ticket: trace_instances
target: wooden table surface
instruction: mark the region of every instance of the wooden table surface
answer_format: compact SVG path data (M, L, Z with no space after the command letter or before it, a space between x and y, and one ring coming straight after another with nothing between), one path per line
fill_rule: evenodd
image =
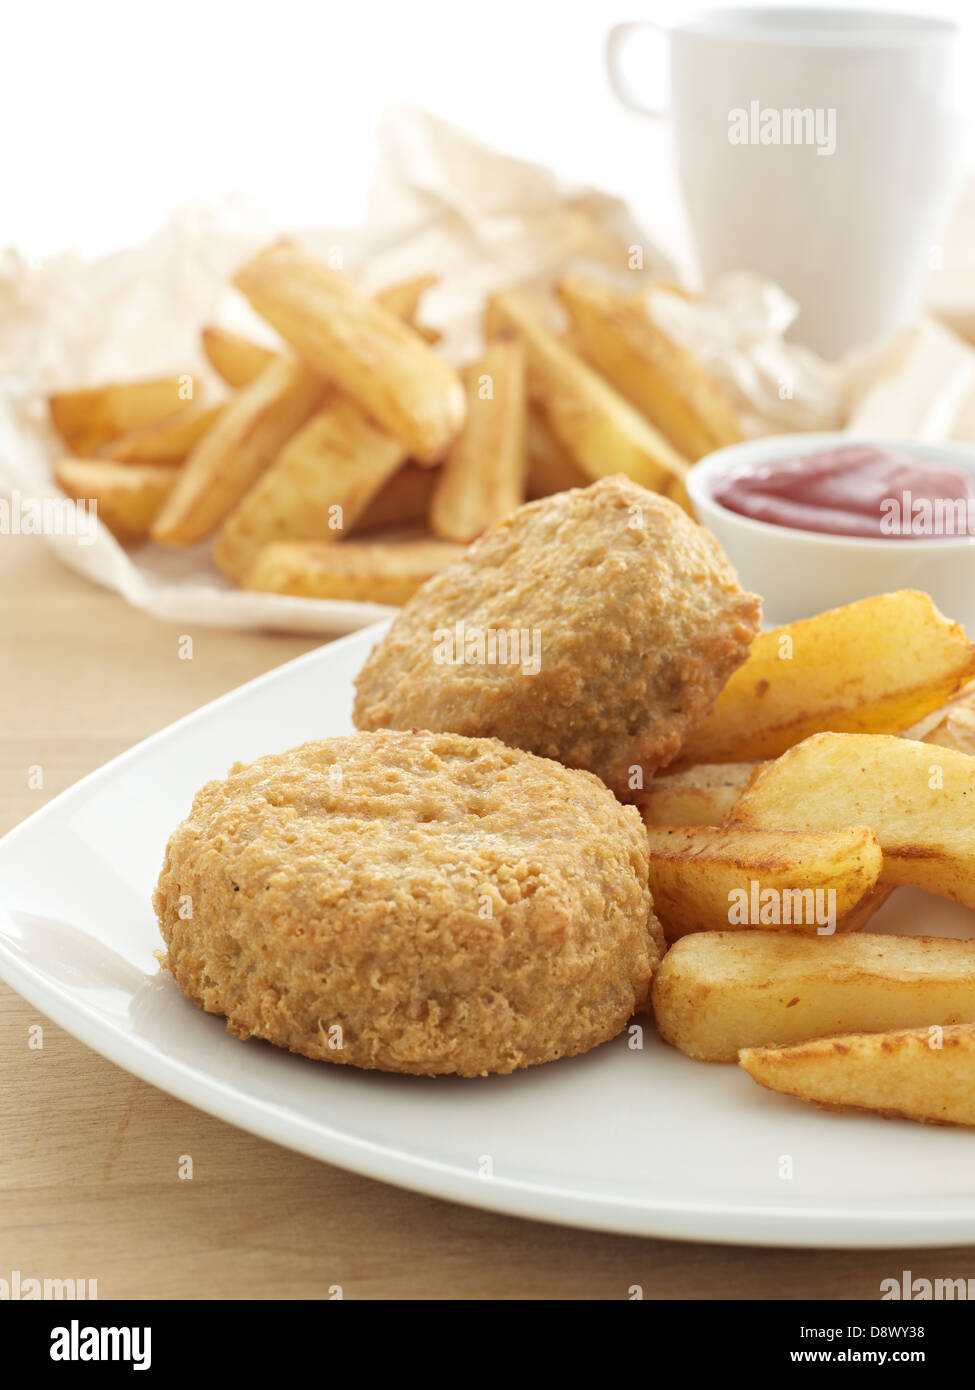
M925 1277L975 1277L975 1249L851 1252L742 1249L603 1235L497 1216L389 1187L282 1149L216 1120L130 1076L59 1030L0 981L0 1276L95 1278L100 1298L324 1298L339 1284L346 1299L624 1299L634 1284L649 1298L878 1298L880 1280L906 1269ZM58 566L39 538L1 536L0 541L0 626L3 656L0 686L0 832L4 832L66 787L134 743L202 704L313 645L304 639L198 629L191 662L176 657L180 627L158 622ZM187 1153L195 1160L193 1181L177 1180L177 1159ZM43 1024L44 1049L28 1048L29 1028ZM43 789L30 789L28 769L43 768Z

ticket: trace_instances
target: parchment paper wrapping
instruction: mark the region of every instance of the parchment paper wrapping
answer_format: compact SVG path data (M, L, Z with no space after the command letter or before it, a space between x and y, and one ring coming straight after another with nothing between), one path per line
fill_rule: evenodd
M239 200L211 208L181 210L150 242L90 263L68 254L38 266L14 251L0 252L0 492L41 499L61 496L51 483L51 466L62 450L47 421L45 395L52 390L177 371L193 371L214 400L222 392L199 353L199 329L215 321L273 343L273 335L228 284L236 267L259 246L282 233L258 209ZM343 264L371 290L424 271L442 278L424 300L423 319L444 332L442 350L459 363L476 352L482 300L495 287L516 283L543 288L568 270L600 270L628 285L673 277L673 266L619 200L593 190L564 188L549 171L484 148L456 129L424 113L400 109L386 119L365 228L300 232L309 245L342 249ZM921 438L975 441L975 350L934 322L920 323L844 363L830 365L783 339L797 308L779 288L748 272L725 277L697 302L654 292L648 301L661 326L701 354L742 411L749 434L844 427ZM157 617L194 624L305 631L334 635L366 625L391 611L376 605L245 593L231 588L209 562L209 543L181 552L148 545L125 550L100 523L92 545L67 535L45 537L65 564ZM642 271L630 269L632 247L642 249Z

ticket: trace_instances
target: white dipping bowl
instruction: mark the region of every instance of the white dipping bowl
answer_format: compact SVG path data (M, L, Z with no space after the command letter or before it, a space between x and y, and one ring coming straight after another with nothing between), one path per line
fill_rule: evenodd
M864 442L922 461L955 467L975 477L975 448L880 437L853 436L844 432L812 432L759 438L727 447L705 456L690 469L685 483L698 520L717 536L745 587L764 598L764 625L776 626L877 594L900 589L919 589L929 594L944 615L963 624L970 635L975 635L975 536L911 539L842 537L784 527L740 515L715 501L712 488L728 473Z

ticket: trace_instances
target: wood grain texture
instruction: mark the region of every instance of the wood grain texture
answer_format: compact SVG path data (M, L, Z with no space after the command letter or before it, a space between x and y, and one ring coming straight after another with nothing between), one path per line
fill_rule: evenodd
M689 1245L574 1231L485 1213L392 1188L291 1153L209 1117L130 1076L61 1031L0 982L0 1274L97 1279L99 1298L327 1298L337 1285L347 1299L625 1299L636 1284L647 1298L878 1298L880 1279L910 1268L917 1277L975 1277L975 1250L856 1252L809 1252ZM310 648L309 640L198 629L192 662L177 659L177 641L185 628L157 622L59 567L35 538L0 537L0 621L4 678L0 683L0 831L6 831L61 790L133 743L236 685ZM27 770L35 764L44 768L44 789L30 790ZM193 1157L194 1178L180 1181L177 1168L182 1154ZM28 1049L28 1028L43 1026L44 1049Z

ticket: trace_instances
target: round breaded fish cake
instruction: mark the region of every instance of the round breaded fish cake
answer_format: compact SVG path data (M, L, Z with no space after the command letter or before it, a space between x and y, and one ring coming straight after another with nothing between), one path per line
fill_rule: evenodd
M589 1050L619 1033L645 1002L663 943L648 891L648 842L637 810L622 806L597 778L500 744L448 734L382 731L324 740L232 768L227 778L205 785L170 840L153 902L168 951L165 963L183 992L207 1011L225 1016L230 1029L320 1060L404 1073L474 1075L512 1070Z
M523 506L487 531L460 560L428 581L404 607L386 636L371 653L358 678L353 718L358 728L422 728L492 738L597 774L625 801L645 786L655 770L675 758L688 731L709 713L716 695L745 658L760 621L760 600L743 591L717 540L673 503L618 475Z

